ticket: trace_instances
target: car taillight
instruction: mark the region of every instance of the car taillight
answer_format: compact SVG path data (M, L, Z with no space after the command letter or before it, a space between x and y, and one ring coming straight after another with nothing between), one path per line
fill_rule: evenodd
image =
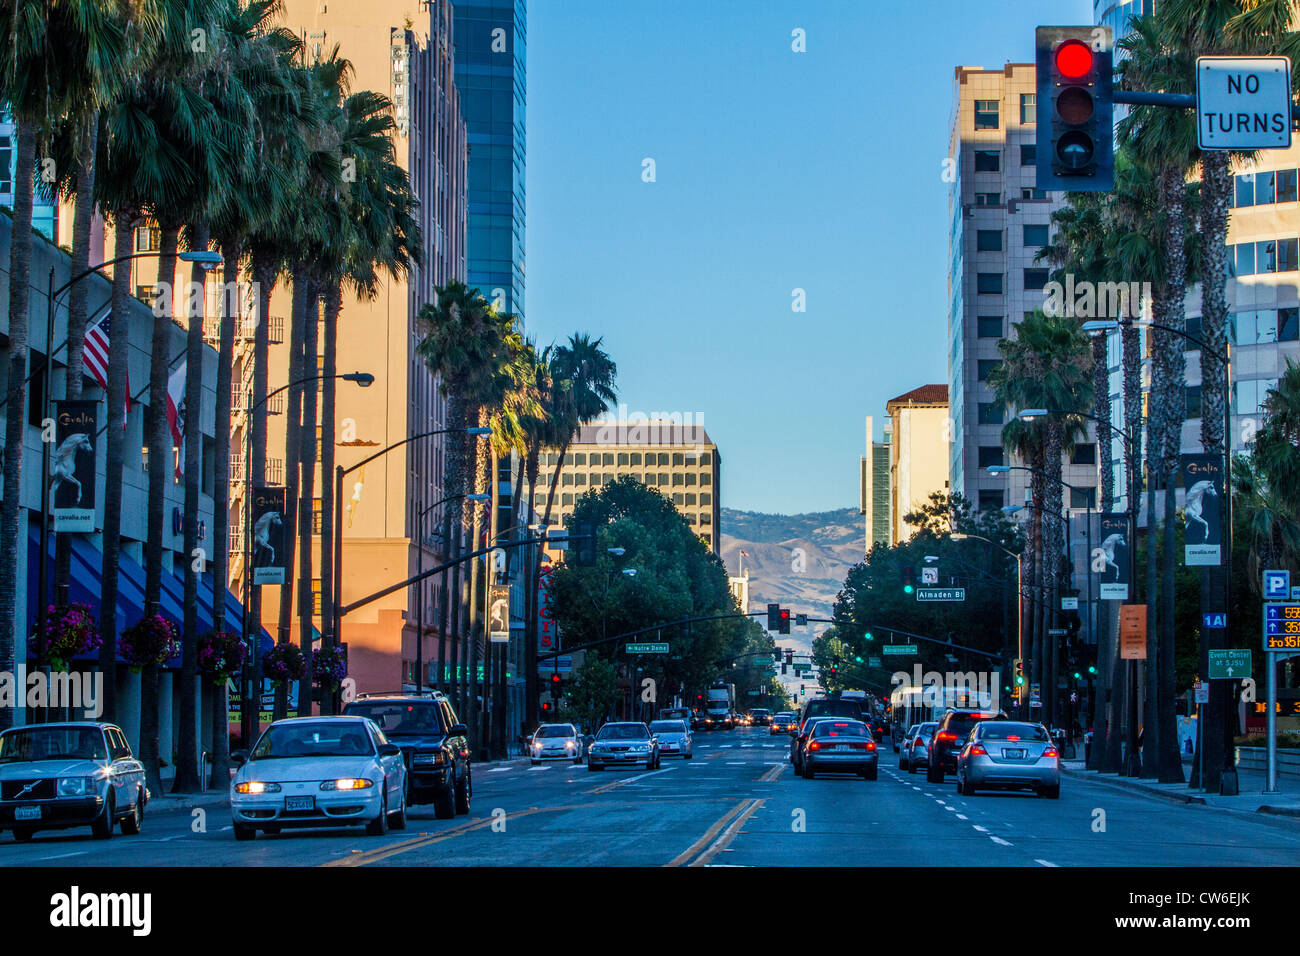
M987 755L987 752L984 746L980 744L972 744L969 751L970 755Z
M1043 757L1058 757L1059 753L1055 747L1050 746L1045 749L1043 753Z
M924 746L924 742L922 738L918 737L914 740L913 745L915 747L920 747Z
M957 734L950 732L942 732L937 735L935 739L939 741L943 741L947 740L949 741L957 739Z
M808 749L814 751L819 750L821 746L819 742L813 741L808 744Z
M876 744L872 741L868 741L866 744L866 750L876 750Z

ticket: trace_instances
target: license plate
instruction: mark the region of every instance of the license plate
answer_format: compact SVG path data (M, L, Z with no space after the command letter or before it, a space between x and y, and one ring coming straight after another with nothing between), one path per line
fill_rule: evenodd
M314 796L290 796L285 798L285 810L310 810L314 809Z
M41 807L37 806L25 806L15 808L15 820L33 820L40 819L41 815Z
M1004 749L1003 753L1004 757L1011 759L1022 759L1025 755L1025 749Z
M834 749L838 752L847 752L853 749L850 745L837 745Z

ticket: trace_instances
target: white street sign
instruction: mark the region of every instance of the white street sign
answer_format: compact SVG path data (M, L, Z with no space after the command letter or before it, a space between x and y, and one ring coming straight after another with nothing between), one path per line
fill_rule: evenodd
M925 585L938 585L939 568L935 567L924 567L922 570L922 583Z
M1209 57L1198 57L1196 66L1198 143L1203 150L1249 149L1284 149L1291 145L1291 104L1290 61L1288 57Z

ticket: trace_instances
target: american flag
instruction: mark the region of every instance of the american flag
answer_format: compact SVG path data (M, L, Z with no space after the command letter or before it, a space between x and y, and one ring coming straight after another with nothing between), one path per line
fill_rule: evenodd
M109 341L111 316L107 313L86 332L83 354L83 364L92 376L104 390L108 390ZM124 428L131 405L131 390L128 371L127 377L124 416Z

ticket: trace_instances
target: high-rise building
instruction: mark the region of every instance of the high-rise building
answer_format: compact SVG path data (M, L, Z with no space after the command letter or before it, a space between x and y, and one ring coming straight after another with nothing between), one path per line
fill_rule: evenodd
M653 420L632 423L625 421L597 422L581 426L565 456L557 488L554 477L559 457L556 449L541 452L537 488L532 505L537 514L545 513L548 496L553 498L551 525L564 525L582 494L627 475L657 490L669 498L704 543L720 554L720 455L703 426Z
M468 206L468 282L501 310L524 316L525 262L526 69L526 0L479 0L456 4L455 82L460 92L469 145Z
M985 381L1000 361L999 340L1015 336L1015 324L1044 304L1050 266L1034 257L1049 242L1051 213L1062 206L1061 195L1036 188L1036 86L1034 65L1009 63L999 69L956 67L951 134L949 312L950 491L960 493L981 510L1022 503L1030 480L1026 471L990 476L986 470L989 465L1014 464L1002 447L1003 414ZM1066 497L1072 508L1082 509L1095 494L1098 477L1095 440L1090 433L1064 465L1063 480L1081 490Z
M1143 16L1154 12L1155 0L1093 0L1095 25L1111 26L1115 43L1127 35L1130 18Z
M13 209L17 142L17 127L8 109L0 109L0 206ZM33 198L32 228L56 244L60 241L58 196L42 188L38 168Z
M947 492L949 485L949 445L951 430L947 384L923 385L889 401L885 406L891 422L891 442L889 446L891 544L909 540L914 532L904 519L905 515L929 503L930 494Z
M891 532L890 433L891 425L886 421L884 428L884 442L874 441L874 416L866 416L866 455L860 459L860 513L864 516L865 536L865 553L869 553L876 543L891 544Z

